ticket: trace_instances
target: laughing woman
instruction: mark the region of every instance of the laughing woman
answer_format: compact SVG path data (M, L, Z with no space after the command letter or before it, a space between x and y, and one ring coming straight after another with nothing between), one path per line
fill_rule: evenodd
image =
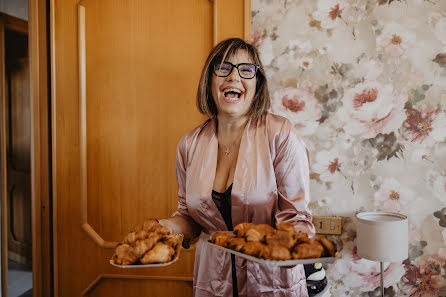
M235 225L244 222L273 225L285 221L293 224L296 232L315 233L309 208L309 169L305 145L290 122L285 118L269 113L270 99L265 73L256 49L241 39L234 38L221 41L211 52L204 66L198 88L197 101L199 111L209 117L207 121L182 137L178 144L176 168L179 191L178 208L171 218L159 221L174 232L184 234L184 248L199 235L195 258L193 290L196 297L215 296L308 296L303 265L288 268L262 265L237 257L213 247L207 243L211 233L222 230L232 230Z

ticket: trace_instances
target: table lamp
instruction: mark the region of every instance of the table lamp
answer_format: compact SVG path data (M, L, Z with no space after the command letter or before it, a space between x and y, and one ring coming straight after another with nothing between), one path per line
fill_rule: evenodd
M398 213L380 212L363 212L356 215L357 221L357 253L359 257L370 260L380 262L380 272L381 296L384 297L384 279L383 262L400 262L408 258L408 223L407 216Z

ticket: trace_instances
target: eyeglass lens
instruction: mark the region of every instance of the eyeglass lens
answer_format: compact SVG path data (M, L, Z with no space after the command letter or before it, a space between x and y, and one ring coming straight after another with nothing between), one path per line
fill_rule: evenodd
M256 74L256 69L257 71L256 65L247 63L243 63L236 65L226 62L222 62L224 63L219 63L215 64L214 69L215 74L218 76L224 77L229 76L233 69L235 66L238 70L240 77L249 79L253 78Z

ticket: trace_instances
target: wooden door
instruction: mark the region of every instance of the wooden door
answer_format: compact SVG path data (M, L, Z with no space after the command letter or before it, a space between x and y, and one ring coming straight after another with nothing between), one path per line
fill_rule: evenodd
M55 296L191 296L194 250L182 250L180 260L170 267L147 269L119 269L111 266L108 262L118 241L134 226L151 217L168 217L177 208L177 187L175 175L175 149L180 137L205 119L196 109L195 96L202 65L215 42L228 36L249 37L250 2L246 0L161 0L90 0L84 1L70 0L58 1L52 0L51 5L52 120L54 277Z
M8 258L23 264L31 264L32 260L31 212L30 165L30 99L28 49L28 39L27 34L6 29L4 34L5 42L5 71L6 99L5 103L6 117L6 141L7 167L7 205L8 227Z
M27 37L27 22L11 16L0 13L0 149L1 227L1 264L2 268L1 279L1 290L2 296L7 296L8 288L8 258L27 264L31 264L32 252L30 177L31 177L30 154L31 150L30 119L30 102L29 71Z

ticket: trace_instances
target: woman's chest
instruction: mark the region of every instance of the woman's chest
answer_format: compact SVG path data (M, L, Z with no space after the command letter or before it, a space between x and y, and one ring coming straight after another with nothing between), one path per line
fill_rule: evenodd
M220 148L219 148L218 152L217 163L215 172L215 176L213 184L213 190L220 192L225 192L233 182L234 178L235 171L237 164L238 149L235 151L229 153Z

